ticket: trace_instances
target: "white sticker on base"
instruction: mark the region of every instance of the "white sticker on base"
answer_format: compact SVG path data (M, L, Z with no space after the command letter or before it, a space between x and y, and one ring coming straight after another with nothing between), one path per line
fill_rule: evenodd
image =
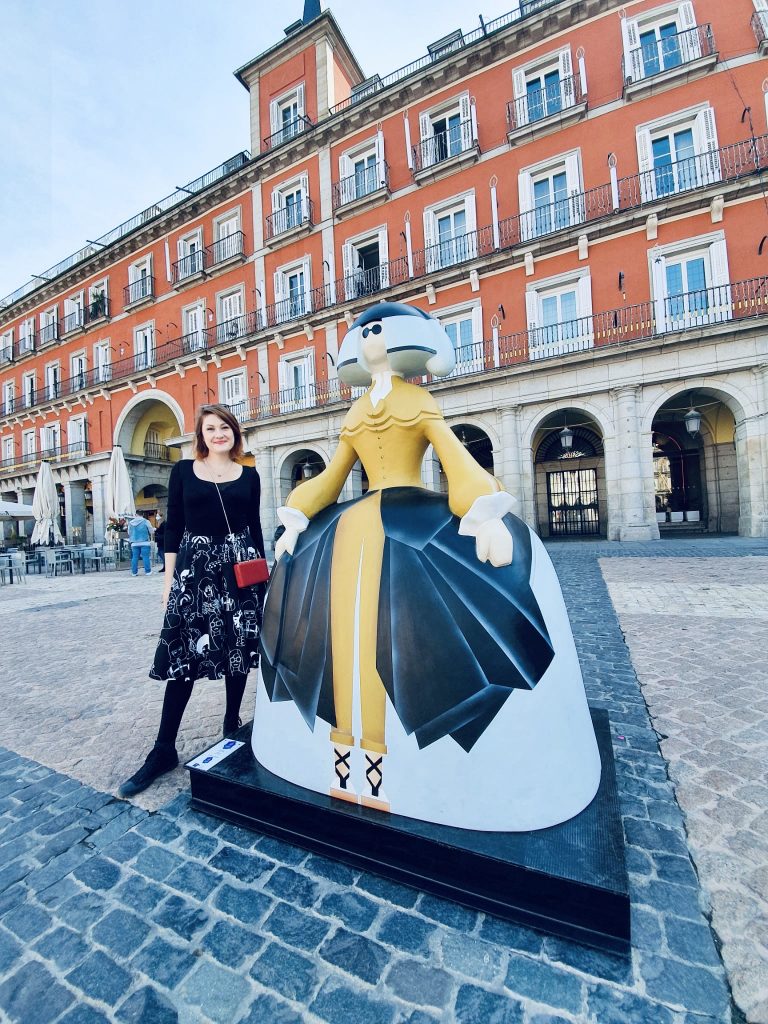
M243 742L230 739L226 739L221 741L201 754L191 761L187 763L185 767L192 768L202 771L207 771L239 748L243 746Z

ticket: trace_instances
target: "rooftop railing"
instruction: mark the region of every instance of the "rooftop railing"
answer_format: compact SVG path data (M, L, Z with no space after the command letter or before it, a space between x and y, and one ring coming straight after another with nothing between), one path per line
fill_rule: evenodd
M634 84L662 73L691 63L701 58L713 55L716 51L711 25L703 24L689 29L655 38L628 52L628 59L622 56L622 74L625 82Z

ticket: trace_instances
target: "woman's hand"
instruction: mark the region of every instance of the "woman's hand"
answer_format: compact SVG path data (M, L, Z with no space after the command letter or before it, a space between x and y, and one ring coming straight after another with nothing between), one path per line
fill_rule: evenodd
M513 540L510 532L502 520L498 518L494 518L482 523L477 529L476 536L476 552L478 559L482 562L489 561L495 568L511 564L513 555Z
M166 609L169 597L172 584L172 579L165 581L164 589L161 596L161 604L163 609Z

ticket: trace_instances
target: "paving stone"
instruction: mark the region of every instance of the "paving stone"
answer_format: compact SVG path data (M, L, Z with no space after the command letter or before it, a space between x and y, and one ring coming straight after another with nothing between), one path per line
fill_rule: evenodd
M358 977L371 985L376 985L389 963L390 955L384 947L364 936L357 935L341 928L320 946L319 953L324 959L345 971Z
M25 942L29 942L49 929L53 922L50 914L30 903L26 902L8 913L3 919L4 926Z
M30 962L23 965L0 985L0 1007L14 1024L45 1024L54 1020L74 1002L74 995L57 982L44 966L37 962Z
M323 914L338 918L353 930L362 932L368 929L380 911L380 905L375 903L366 897L353 891L330 893L323 897L317 909Z
M311 960L272 941L264 950L251 967L250 974L266 988L272 989L289 999L306 1004L317 986L317 970Z
M66 979L70 984L79 988L89 997L113 1006L131 985L131 975L103 952L95 951L66 975Z
M275 867L274 862L250 850L246 852L230 846L225 846L208 861L212 867L224 872L231 874L243 882L252 883Z
M182 866L184 862L182 858L172 852L157 846L150 846L139 854L135 860L134 867L137 872L158 881L162 881L176 869Z
M563 1009L575 1014L581 1010L583 999L583 988L581 980L577 976L557 969L543 962L523 956L512 955L510 959L505 984L512 992L559 1009Z
M647 994L652 998L674 1007L717 1016L724 1013L730 1002L729 996L724 980L705 968L687 965L677 961L656 957L651 954L642 954Z
M202 963L183 983L181 991L188 1002L200 1007L205 1016L218 1024L229 1024L234 1019L236 1010L249 994L250 990L249 982L232 971L211 963Z
M25 885L21 881L18 885L13 885L0 894L0 918L24 902L29 894ZM37 898L42 902L41 897L42 894L37 894Z
M22 947L15 937L4 930L0 928L0 975L6 974L11 966L19 959L23 952Z
M245 1016L241 1018L238 1024L305 1024L306 1018L304 1014L296 1011L270 994L264 993L254 1000Z
M122 902L129 908L139 913L148 913L156 908L168 893L162 886L147 880L138 875L131 873L114 892L114 896Z
M329 1024L393 1024L397 1011L394 1006L363 991L346 987L335 979L329 979L324 984L316 997L309 1007L310 1011Z
M86 891L77 894L64 902L56 911L56 916L68 925L82 932L102 917L105 913L106 905L103 897L99 893Z
M651 1004L645 999L632 992L623 991L604 985L588 987L587 996L588 1018L590 1024L629 1024L646 1024L672 1024L673 1018L671 1013L668 1009L657 1004Z
M456 997L455 1018L457 1024L523 1024L523 1005L510 997L491 992L473 985L465 984L460 987Z
M316 949L326 936L332 927L330 923L302 911L285 902L278 902L270 915L263 924L264 929L279 938L287 944L307 951Z
M344 864L316 855L310 855L303 865L308 873L319 875L342 886L351 886L360 872Z
M217 830L217 835L223 842L242 847L245 849L250 849L257 844L259 838L257 834L249 830L227 822L220 826Z
M132 969L141 971L154 981L170 989L174 989L199 961L192 953L188 946L182 947L173 944L160 937L156 937L131 960Z
M35 855L37 860L42 864L46 864L52 859L74 847L89 836L88 830L82 826L74 826L52 837L44 845L38 845Z
M257 846L260 852L274 861L290 865L298 865L307 858L307 851L297 846L270 836L262 836L258 839Z
M208 924L208 914L204 909L193 905L181 897L175 896L170 896L159 906L152 916L158 924L172 930L186 940L190 940Z
M309 907L314 905L318 899L319 889L317 883L304 874L285 867L278 867L264 885L264 889L289 902L294 903L301 907Z
M630 957L597 950L563 939L546 937L544 941L544 951L551 960L570 966L588 975L619 983L632 984L632 965Z
M193 830L184 834L180 843L180 850L184 853L194 857L207 860L216 850L220 846L219 842L215 837L197 830Z
M59 1024L111 1024L111 1018L107 1016L96 1008L86 1004L80 1004L67 1012L64 1017L60 1018Z
M659 952L661 948L663 935L661 922L659 917L655 912L637 907L631 907L631 935L633 948L646 950L652 952Z
M706 925L678 918L666 918L664 926L669 951L672 955L691 963L716 966L722 962L716 949L710 928Z
M478 912L474 911L455 903L427 894L423 894L420 899L417 908L424 916L432 918L456 929L469 933L473 931L480 916Z
M698 890L692 888L658 880L651 880L638 884L634 890L635 899L640 903L670 914L691 919L697 921L701 919L702 911Z
M150 927L136 915L120 909L115 909L93 927L92 936L94 940L118 956L126 957L133 953L145 940L150 931Z
M213 901L215 907L237 919L245 924L254 924L263 919L274 904L272 900L263 894L252 890L239 889L232 886L223 885L216 893Z
M476 980L491 983L500 978L507 962L507 956L493 944L454 932L449 932L441 936L440 943L442 950L443 965L450 970Z
M378 938L383 942L405 952L428 955L430 946L430 938L438 933L438 929L432 924L413 914L409 914L398 911L392 911L380 921L376 931Z
M115 841L103 848L104 856L120 863L127 863L131 861L149 845L146 840L134 832L129 832L120 837Z
M82 884L93 890L102 891L114 888L120 878L120 867L103 857L97 855L92 857L74 869L72 873Z
M164 880L167 886L187 894L201 901L205 900L221 881L221 875L217 872L211 870L203 865L192 863L184 863Z
M213 927L203 938L200 944L202 948L208 951L214 959L227 966L235 968L240 966L244 961L254 955L264 945L265 939L252 931L227 921L217 921Z
M89 952L89 946L78 933L67 927L58 927L40 938L33 947L40 956L51 961L62 971L66 971L81 962Z
M178 1013L167 996L161 993L152 987L146 986L131 995L119 1008L116 1015L117 1019L122 1024L177 1024L179 1019Z
M176 823L164 815L154 813L146 818L137 826L135 831L140 835L164 844L170 843L181 835L181 830Z
M383 878L363 872L355 883L357 887L390 903L406 908L414 907L419 897L418 891Z
M393 964L386 978L387 986L403 1000L420 1005L434 1006L440 1008L447 1006L454 982L445 971L433 968L411 960L400 960Z

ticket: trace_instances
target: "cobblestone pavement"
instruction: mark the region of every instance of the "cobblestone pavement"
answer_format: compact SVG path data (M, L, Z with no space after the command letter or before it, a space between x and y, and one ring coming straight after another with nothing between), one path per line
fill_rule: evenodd
M2 687L8 711L0 723L0 937L0 1019L28 1024L95 1024L100 1021L259 1024L425 1024L436 1021L465 1024L710 1024L744 1020L731 1002L728 980L706 914L709 904L690 860L684 823L597 560L601 555L718 555L740 568L755 552L768 557L768 544L712 541L657 545L568 544L551 547L569 606L591 703L609 710L630 870L633 930L632 957L611 956L506 923L411 890L194 812L189 808L186 777L181 769L131 803L113 798L114 787L140 763L157 727L163 686L146 679L159 622L160 576L132 578L123 572L52 580L29 577L28 584L0 591ZM204 683L194 695L179 741L182 760L219 738L222 710L221 684Z
M706 896L735 999L750 1021L768 1024L768 710L768 557L728 560L705 558L675 558L666 563L663 581L652 559L605 559L602 570L630 650L684 817L690 850Z

